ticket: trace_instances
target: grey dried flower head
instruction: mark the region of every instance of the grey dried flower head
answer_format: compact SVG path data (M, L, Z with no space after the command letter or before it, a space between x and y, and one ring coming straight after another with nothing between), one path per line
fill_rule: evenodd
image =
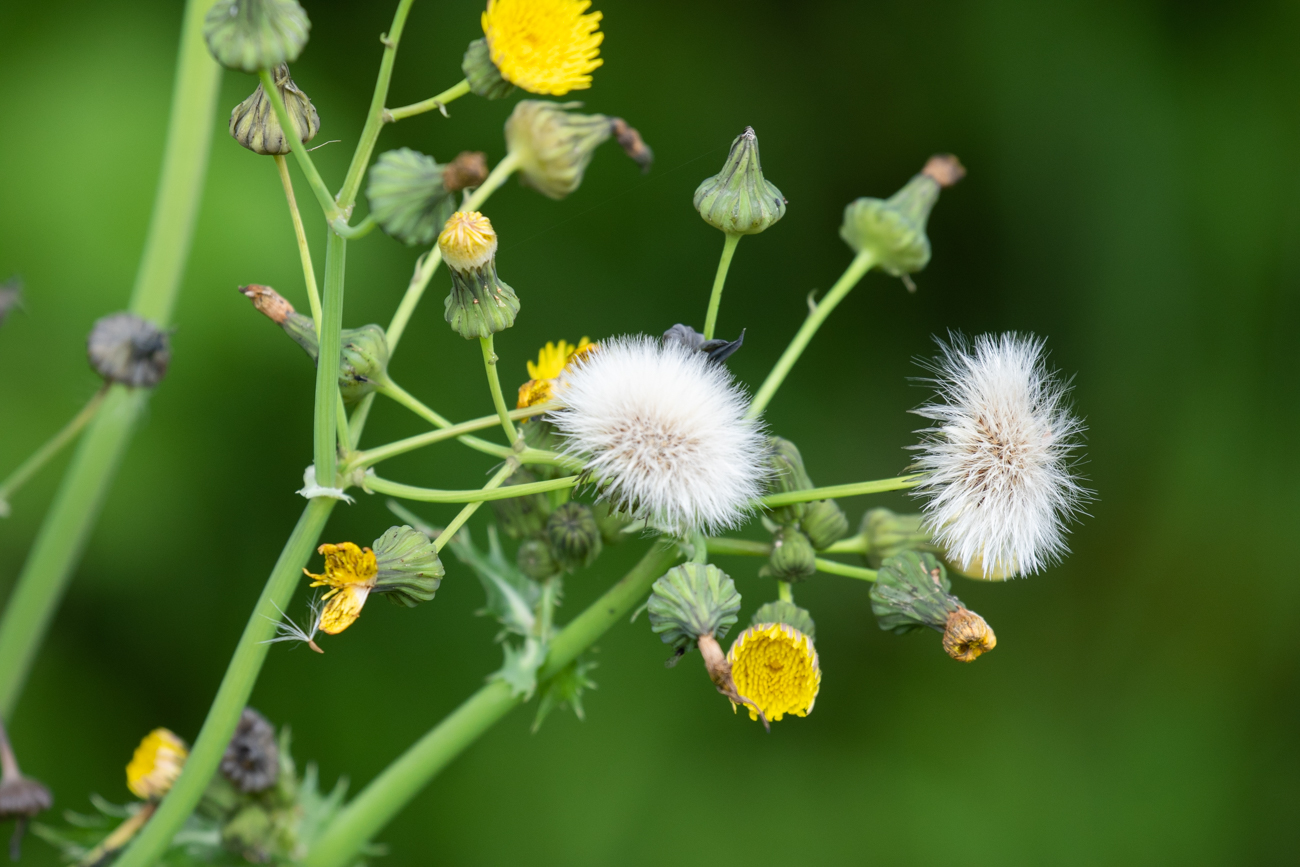
M689 326L678 323L663 334L662 340L665 344L671 342L678 343L694 351L704 353L711 362L723 363L743 345L745 333L744 329L734 342L719 338L706 340L704 336Z
M166 372L170 357L170 349L168 335L151 322L132 313L120 312L101 318L95 324L88 338L87 347L88 357L92 367L106 380L134 387L154 387L161 381Z
M277 783L279 772L279 751L274 728L267 719L252 707L245 707L239 722L220 763L220 769L223 775L242 792L253 793L264 791Z
M23 776L8 739L4 726L0 723L0 808L0 821L12 818L16 820L16 827L10 843L10 856L13 861L19 860L22 837L29 819L52 806L52 798L48 789L38 782Z

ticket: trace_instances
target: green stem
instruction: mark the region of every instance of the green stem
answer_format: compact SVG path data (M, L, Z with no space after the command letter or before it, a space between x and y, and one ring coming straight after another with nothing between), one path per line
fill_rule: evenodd
M272 74L265 69L258 73L264 92L268 95L274 111L300 167L307 179L323 211L328 223L343 214L326 186L303 143L296 136L287 132L296 129L289 117L279 88L275 86Z
M424 404L389 379L376 390L443 430L453 427L451 422ZM457 436L458 440L464 444L479 451L501 457L505 457L512 453L510 449L473 436ZM490 417L494 424L499 423L499 417Z
M753 399L747 414L751 418L757 417L766 407L822 323L849 292L876 263L876 259L870 251L865 250L858 254L820 303L816 305L774 367Z
M824 553L846 553L865 554L869 551L870 547L869 543L865 536L860 534L855 536L849 537L836 542L824 549Z
M499 416L493 415L473 420L446 428L417 435L371 449L356 452L352 455L347 467L349 473L359 468L369 467L388 459L444 440L461 437L466 433L495 427L500 424ZM517 419L540 414L547 411L544 404L520 410L516 410L511 413L512 418ZM352 425L354 434L357 424L354 413ZM497 455L504 458L509 455ZM505 449L512 454L513 450Z
M412 501L436 503L475 503L513 498L538 493L570 488L578 484L580 477L576 475L494 489L488 488L468 490L447 490L418 487L383 479L369 474L365 480L365 487L374 492Z
M64 427L14 470L0 485L0 517L6 517L9 513L8 499L40 469L74 439L77 435L94 416L100 407L108 391L106 384L95 393L87 403Z
M298 248L311 311L318 339L319 339L322 316L321 303L311 254L298 207L287 163L283 155L275 155L274 159L281 179L289 208Z
M446 105L458 98L471 92L468 80L464 79L436 96L416 103L385 111L382 118L386 122L393 122L434 110L442 111Z
M480 339L481 347L491 395L508 442L513 445L518 437L502 392L497 366L498 358L494 351L494 343L493 336Z
M794 601L791 582L787 581L778 580L778 596L779 600L785 602L793 604Z
M823 558L815 558L815 564L818 571L873 582L877 579L877 571L854 566Z
M496 497L486 497L466 504L452 521L438 536L433 542L435 551L440 551L455 535L459 530L487 499L500 499ZM489 494L494 493L514 471L517 465L512 461L507 461L484 487L480 493Z
M14 587L0 623L0 718L8 718L48 625L103 502L137 420L147 404L149 392L114 385L79 445ZM160 181L129 310L164 327L169 323L190 246L207 164L222 70L210 57L202 36L204 18L214 0L188 0L185 9Z
M346 406L340 390L336 390L337 401L335 414L337 429L337 454L343 456L349 455L351 443Z
M888 479L808 489L769 495L761 499L760 503L767 508L775 508L798 503L908 489L918 486L922 479L922 475L911 475Z
M508 712L523 701L503 682L495 679L483 687L393 762L335 817L324 834L302 862L303 867L345 867L353 862L363 846L377 833L446 766ZM627 575L562 630L550 644L547 660L539 672L540 681L554 676L643 600L652 585L677 559L676 545L659 540Z
M359 444L360 438L366 424L370 410L374 402L375 395L373 392L363 397L353 412L349 421L350 443L349 452L355 452Z
M696 532L692 538L692 562L698 564L707 564L710 551L707 537L701 532Z
M711 538L707 540L709 554L756 556L770 557L771 551L771 544L757 541L727 538Z
M738 234L727 233L712 289L703 333L704 339L709 340L713 338L723 289L731 261L738 243L742 236Z
M317 484L326 487L336 487L337 446L336 435L339 406L338 374L341 362L341 336L344 300L344 279L346 263L346 241L330 231L327 235L323 308L320 331L315 390L314 443L314 461Z
M174 835L197 805L219 764L251 693L270 646L266 641L274 636L279 622L302 579L302 570L316 546L336 501L328 498L317 498L309 502L287 542L252 612L228 666L220 687L179 778L161 803L157 812L114 867L148 867L164 854Z
M360 223L354 226L349 225L341 216L331 222L330 227L332 231L349 240L354 240L362 238L371 233L378 226L373 214L368 214Z

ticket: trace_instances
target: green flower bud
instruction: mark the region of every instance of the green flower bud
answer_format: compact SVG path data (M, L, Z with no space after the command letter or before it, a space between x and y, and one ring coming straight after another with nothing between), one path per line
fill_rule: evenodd
M151 322L132 313L122 312L106 316L96 321L87 339L87 354L91 365L99 375L109 382L119 383L132 387L155 387L165 375L170 358L169 340L167 334Z
M815 552L810 540L803 532L793 525L788 525L779 528L774 535L772 551L768 563L760 569L760 576L771 577L786 581L802 581L816 572Z
M307 42L311 23L297 0L217 0L204 19L204 36L211 53L220 63L228 68L254 73L296 60Z
M409 526L391 527L373 545L377 569L376 581L372 592L386 594L392 602L409 607L432 600L445 574L445 570L429 537Z
M227 850L237 853L247 861L253 863L262 863L270 860L270 854L276 843L277 829L273 816L264 806L255 803L245 806L228 819L221 828L222 845Z
M381 154L371 169L366 193L372 214L384 232L408 245L428 245L437 237L446 221L456 209L457 197L448 190L444 182L445 166L440 165L431 157L406 147Z
M662 636L662 640L682 653L704 636L723 638L738 619L741 598L731 578L714 565L687 563L671 569L653 585L647 608L652 630Z
M765 603L751 616L751 624L756 625L766 623L781 623L790 626L807 635L810 641L815 641L815 624L809 612L789 602L782 600Z
M543 529L552 510L549 498L544 494L533 494L493 501L493 507L500 525L511 538L524 538L539 532ZM515 471L506 481L505 486L533 483L538 479L528 470L520 469Z
M800 452L795 444L781 437L770 437L769 442L769 467L771 471L771 484L773 494L812 489L813 485L805 469ZM808 503L797 503L771 510L773 519L779 523L792 523L803 518L808 508Z
M600 530L590 507L585 504L571 501L557 508L548 519L545 532L552 556L564 569L571 570L589 565L598 557L602 549L602 540Z
M810 503L801 522L801 526L816 550L823 550L841 539L848 533L849 523L846 515L834 500L821 500Z
M693 204L707 223L729 234L758 234L774 224L785 214L787 201L776 186L765 179L761 168L757 138L751 126L733 141L726 163L721 172L701 183L694 193Z
M498 240L489 220L479 212L456 212L448 219L439 239L439 248L452 276L452 290L445 302L445 319L456 332L467 339L484 338L512 326L520 308L519 300L513 289L498 278L495 259Z
M996 646L996 637L983 618L964 607L960 600L950 594L951 586L943 564L931 554L907 551L889 558L884 562L870 591L873 612L877 617L880 628L900 635L926 626L944 633L943 648L953 659L969 662Z
M516 555L516 561L519 568L527 577L537 581L542 581L553 576L561 571L561 567L555 560L551 554L549 546L543 539L529 539L521 543Z
M516 87L502 77L498 68L492 61L486 39L480 38L470 43L463 57L462 69L473 93L487 99L498 99L508 96Z
M292 147L260 82L254 92L232 110L228 131L239 144L256 153L264 155L289 154ZM320 127L319 116L307 95L292 82L287 65L281 64L273 72L274 81L284 102L287 113L301 142L306 143L315 137Z
M923 516L919 514L900 515L886 508L874 508L865 513L860 524L860 533L866 544L865 556L869 564L876 568L886 559L906 551L938 552L931 542L931 534L924 528Z
M874 254L881 268L892 275L901 277L921 270L928 264L931 252L925 226L941 189L956 183L966 173L958 160L950 155L932 157L924 169L888 200L864 197L847 205L840 235L855 252L869 251Z
M508 152L518 158L522 182L552 199L561 199L578 188L596 147L612 136L611 118L601 115L582 115L565 110L581 106L579 102L557 103L534 100L524 100L519 102L505 124L505 133Z

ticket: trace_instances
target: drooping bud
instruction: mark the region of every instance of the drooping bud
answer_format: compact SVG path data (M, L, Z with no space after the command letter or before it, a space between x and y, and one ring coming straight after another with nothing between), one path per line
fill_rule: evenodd
M506 97L513 91L515 86L503 78L498 68L492 60L490 49L485 38L480 38L470 43L463 57L462 68L470 87L471 92L487 99L498 99Z
M23 284L19 277L14 276L0 284L0 326L4 323L10 312L21 305Z
M926 232L928 217L939 196L940 190L957 182L966 173L958 160L950 154L932 157L924 169L888 200L866 197L860 198L847 205L840 235L855 252L871 251L882 270L899 277L919 271L927 265L931 254L930 244Z
M443 168L443 184L450 193L478 187L485 181L489 173L485 153L480 151L461 151L453 161Z
M945 651L955 660L966 662L972 661L996 646L996 638L993 631L982 617L974 612L963 607L949 615L945 625L942 642Z
M412 527L403 525L391 528L373 543L377 571L372 593L387 594L390 601L408 607L432 600L446 572L429 537Z
M271 101L260 82L254 92L232 110L229 125L229 133L239 144L256 153L264 155L287 154L291 152L290 142L275 113ZM273 78L285 105L286 112L300 141L306 143L315 137L320 127L320 119L310 99L293 81L286 63L274 68Z
M824 550L848 534L849 525L848 518L836 502L830 499L810 502L801 523L801 527L816 550Z
M694 206L707 223L729 234L747 235L760 233L778 221L785 214L787 201L778 188L764 178L760 162L758 140L751 126L733 141L726 163L721 172L701 183L694 193Z
M109 315L97 320L88 337L87 352L91 366L107 381L134 387L155 387L165 375L170 358L169 340L167 334L151 322L132 313L122 312Z
M965 608L959 599L950 594L951 585L942 563L931 554L906 551L884 561L870 592L873 612L877 617L880 628L900 634L926 627L942 632L944 649L953 659L968 662L996 646L996 639L992 631L981 617Z
M246 793L262 792L274 785L278 780L280 768L280 756L274 728L267 719L252 707L245 707L235 731L220 762L221 773L240 791Z
M807 535L794 525L786 525L779 528L774 535L771 554L768 562L758 573L763 577L774 577L780 580L794 582L804 580L816 572L814 548Z
M518 539L531 536L543 529L552 510L551 501L545 494L533 494L492 501L494 510L501 526L508 536ZM521 469L515 471L507 480L504 487L537 482L537 477L527 470Z
M805 469L800 452L794 443L781 437L771 437L769 441L770 456L769 465L771 472L771 485L773 493L785 493L811 489L813 485ZM797 503L771 510L773 520L782 523L792 523L803 518L808 508L808 503Z
M662 641L683 654L703 636L724 637L737 620L742 600L731 578L715 565L685 563L671 569L653 584L647 610L652 630L661 636Z
M10 857L14 862L19 860L22 839L28 820L53 805L51 793L44 785L23 775L2 723L0 723L0 821L16 819L16 826L10 845Z
M452 276L452 290L445 302L445 318L456 332L467 339L484 338L513 325L520 307L515 291L497 277L495 257L498 241L490 221L479 212L456 212L448 220L439 238L439 248Z
M372 168L366 192L372 215L385 233L409 245L427 245L437 238L447 220L456 209L456 197L445 186L445 172L448 167L440 165L431 157L408 148L382 153Z
M775 623L784 624L790 626L807 636L811 640L815 640L815 624L809 612L797 606L793 603L782 600L777 600L763 605L751 616L751 624Z
M865 557L872 568L878 568L883 561L905 551L937 552L931 541L931 534L925 528L922 514L900 515L886 508L876 508L865 512L860 525L860 533L866 546Z
M731 341L718 338L706 340L703 334L695 331L692 327L678 323L663 334L662 341L666 344L672 342L678 343L694 351L702 352L713 362L722 364L743 345L745 333L743 329L737 340Z
M545 532L552 556L564 568L570 570L590 565L600 555L603 545L601 533L590 507L582 503L570 501L559 507L548 518Z
M615 120L603 115L584 115L566 110L579 107L581 103L557 103L533 100L520 101L506 122L505 131L508 151L518 159L522 181L550 198L560 199L577 189L596 148L615 133ZM643 141L637 149L631 138L635 131L620 120L623 140L636 151L627 151L645 169L652 157Z
M254 73L296 60L307 42L311 23L297 0L217 0L204 19L204 36L210 50L219 63L228 68Z
M126 770L128 787L133 794L142 799L148 800L161 799L179 777L188 755L188 748L180 738L166 728L157 728L148 734L137 747Z
M542 581L555 575L561 571L561 567L555 560L546 541L539 538L525 540L519 547L516 556L516 562L522 572L528 577L536 581Z

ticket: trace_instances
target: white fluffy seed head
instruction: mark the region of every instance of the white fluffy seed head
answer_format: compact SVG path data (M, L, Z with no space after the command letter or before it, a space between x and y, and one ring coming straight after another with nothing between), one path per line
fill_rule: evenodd
M759 422L744 418L749 400L724 367L674 341L666 345L640 334L606 340L563 374L556 392L562 407L547 417L565 437L564 452L582 462L603 498L659 529L683 535L699 530L712 533L740 524L761 494L766 474L766 440Z
M1038 572L1066 552L1065 522L1076 513L1089 492L1082 488L1072 466L1083 424L1065 407L1069 385L1045 367L1042 339L1007 333L980 336L971 341L957 334L946 343L939 339L940 356L926 366L935 375L928 381L936 388L936 399L913 412L937 423L924 431L917 465L926 477L915 493L925 499L925 520L935 540L964 571L993 579Z

